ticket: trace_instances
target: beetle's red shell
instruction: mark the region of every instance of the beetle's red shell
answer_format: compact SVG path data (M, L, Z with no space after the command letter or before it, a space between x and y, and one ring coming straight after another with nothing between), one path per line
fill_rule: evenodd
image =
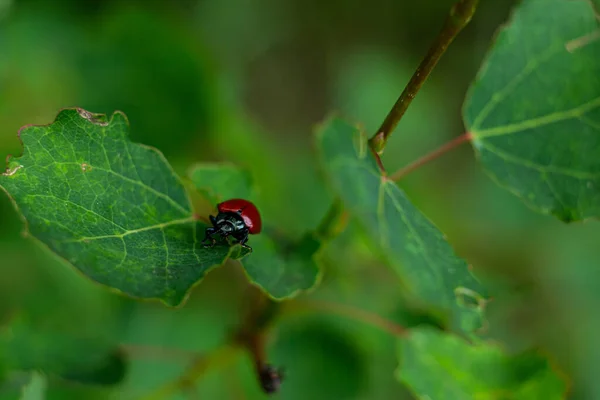
M217 207L219 212L233 212L237 213L240 212L245 224L248 228L250 234L259 234L262 228L262 223L260 214L256 206L250 201L243 199L231 199L220 203Z

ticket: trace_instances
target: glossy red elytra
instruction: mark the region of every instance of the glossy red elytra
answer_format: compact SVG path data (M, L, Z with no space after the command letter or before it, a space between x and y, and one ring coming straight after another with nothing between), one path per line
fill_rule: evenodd
M250 201L243 199L230 199L217 205L218 213L216 217L211 215L209 218L213 226L206 228L204 242L208 241L212 242L204 247L212 247L217 243L213 236L217 234L224 239L230 236L237 240L242 246L252 251L252 248L246 244L249 234L257 234L261 232L262 226L261 216L256 206Z

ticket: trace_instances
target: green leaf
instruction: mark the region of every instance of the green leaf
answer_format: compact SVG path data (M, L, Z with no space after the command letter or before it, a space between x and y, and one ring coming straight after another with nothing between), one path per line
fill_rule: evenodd
M437 400L483 400L514 399L525 400L530 399L559 400L564 398L567 387L547 360L538 354L530 351L514 356L507 355L499 346L485 343L470 344L458 337L430 328L413 329L408 337L400 341L399 351L400 365L396 372L396 378L407 385L418 398Z
M467 129L473 136L473 144L478 157L488 173L496 182L519 197L532 208L542 213L551 214L566 222L600 216L600 78L600 19L588 0L525 0L516 10L511 21L499 34L493 47L470 90L464 108L463 115Z
M320 269L317 263L321 242L313 233L309 232L298 240L290 241L279 233L277 227L273 227L267 210L260 206L261 202L257 194L252 176L248 171L228 164L197 164L190 170L189 175L197 189L214 202L232 198L244 198L254 202L260 210L263 221L263 232L250 238L248 244L253 248L253 252L244 257L242 261L243 266L251 282L263 289L273 300L281 300L294 297L303 291L313 288L320 278Z
M47 381L45 377L41 374L37 372L32 373L31 381L26 385L23 388L20 400L43 400L45 397L45 393L47 386Z
M161 153L151 148L127 140L128 123L124 114L117 112L109 120L103 115L90 113L81 109L65 109L59 113L54 123L46 126L26 126L19 133L25 149L21 157L9 159L7 171L0 176L0 185L9 195L27 223L29 234L43 243L52 251L95 281L137 298L158 298L168 305L178 305L183 302L191 287L203 277L209 269L223 263L230 253L230 248L225 245L206 250L199 242L206 225L195 220L188 196L180 180Z
M320 280L320 268L318 263L319 253L322 243L313 233L308 233L297 241L288 242L284 239L266 235L254 238L252 244L254 251L243 259L242 263L250 280L264 290L273 300L281 300L293 298L302 292L313 288Z
M124 378L126 370L126 362L124 356L118 349L113 341L99 335L78 331L78 327L73 325L73 321L56 325L56 320L51 315L41 319L33 317L26 313L18 314L7 326L0 328L0 351L3 355L3 361L8 369L18 371L29 371L40 370L50 374L54 374L68 380L91 384L109 385L118 383Z
M470 332L481 327L483 323L483 289L480 284L471 274L464 260L458 258L439 230L409 201L403 191L393 182L388 180L380 174L375 158L368 149L366 137L358 128L338 118L333 118L324 123L318 133L318 141L325 170L336 192L344 202L348 210L365 228L371 241L400 276L410 294L425 305L431 308L457 331Z

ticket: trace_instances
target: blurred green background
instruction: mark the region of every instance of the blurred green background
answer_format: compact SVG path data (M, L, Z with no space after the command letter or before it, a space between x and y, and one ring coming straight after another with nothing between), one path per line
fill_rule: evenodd
M318 225L332 198L321 176L313 149L312 128L333 110L363 124L370 133L378 127L442 25L453 0L394 1L238 0L106 0L0 0L0 154L20 154L17 131L22 125L51 123L60 108L74 106L101 113L123 110L130 120L132 140L158 147L182 176L194 161L229 161L250 169L259 182L270 215L285 230L295 235ZM573 381L571 399L600 399L600 359L598 310L600 305L600 228L595 221L568 225L535 213L483 175L468 144L406 177L401 184L415 204L443 230L459 255L467 260L492 291L494 301L489 305L490 337L504 343L510 352L540 346ZM125 344L130 360L125 380L118 386L87 386L51 379L48 399L129 399L145 395L180 375L190 360L155 350L159 348L205 352L221 344L239 321L248 284L238 266L231 264L211 272L182 309L172 310L154 302L138 302L115 295L82 277L35 243L22 237L23 225L4 193L0 198L0 319L25 308ZM370 327L338 317L308 315L282 320L269 343L269 359L286 368L286 380L278 399L411 399L409 393L392 376L397 365L395 339ZM482 1L476 18L457 39L407 113L382 157L391 172L463 132L460 106L497 28L507 19L513 1ZM397 277L370 255L353 223L327 248L324 278L318 290L301 298L315 298L351 304L409 326L424 321L403 307ZM194 389L174 398L231 399L263 399L249 357L238 357L209 371ZM0 398L15 398L15 384L0 390Z

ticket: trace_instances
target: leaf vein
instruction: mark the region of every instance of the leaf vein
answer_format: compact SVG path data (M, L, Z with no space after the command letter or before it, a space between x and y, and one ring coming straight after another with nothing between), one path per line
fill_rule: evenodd
M134 234L155 229L161 229L169 226L178 225L182 225L187 224L193 222L195 223L196 221L194 217L187 217L189 218L180 219L166 222L136 229L132 230L127 230L120 234L106 235L86 237L81 238L77 239L73 239L62 241L63 243L68 242L80 242L113 238L122 238L132 234Z
M29 197L38 198L38 197L55 199L62 202L70 204L85 211L90 213L110 223L116 227L126 232L128 229L120 225L98 213L79 204L73 202L67 199L60 198L56 196L52 195L34 194L26 194L25 197Z
M558 192L556 190L547 173L544 173L543 178L544 181L549 189L552 193L552 194L555 198L565 210L568 210L569 208L564 202L562 198L560 197Z
M475 119L471 128L472 131L476 131L494 109L510 95L515 88L541 65L555 55L565 48L558 46L555 48L551 47L538 57L531 59L519 73L502 89L492 96Z
M473 130L472 134L478 138L484 138L511 134L521 132L528 129L541 127L547 125L575 118L579 119L588 112L591 111L600 106L600 97L569 110L554 113L543 116L534 118L517 123L478 131Z
M395 206L402 220L412 235L419 246L421 250L422 257L429 268L430 276L434 276L439 283L438 287L442 288L446 287L443 273L437 274L433 272L436 271L435 264L431 258L423 240L412 224L407 217L406 213L401 205L398 201L393 193L391 193L386 187L386 191L391 199L392 202ZM443 296L446 301L447 296ZM394 184L390 183L386 186Z
M140 181L137 181L111 169L107 169L100 167L89 165L90 168L105 172L116 176L128 182L136 185L141 187L157 196L165 200L171 204L184 214L187 215L191 211L186 209L178 203L172 198L165 194L160 192L153 188ZM56 164L69 165L75 165L80 166L80 164L76 162L59 162L55 161Z
M488 143L482 142L478 142L482 147L501 158L514 164L519 164L525 167L533 169L543 173L549 172L572 177L580 180L591 179L596 179L600 178L600 173L588 173L581 171L574 170L562 167L558 167L549 165L541 165L525 159L509 154Z
M385 215L385 185L379 176L380 182L378 197L377 214L377 218L379 223L380 229L379 234L381 243L383 248L389 248L389 229L386 222Z
M165 250L165 265L164 269L165 273L165 287L168 291L169 287L169 248L167 243L166 234L163 226L160 229L162 233L164 246Z

